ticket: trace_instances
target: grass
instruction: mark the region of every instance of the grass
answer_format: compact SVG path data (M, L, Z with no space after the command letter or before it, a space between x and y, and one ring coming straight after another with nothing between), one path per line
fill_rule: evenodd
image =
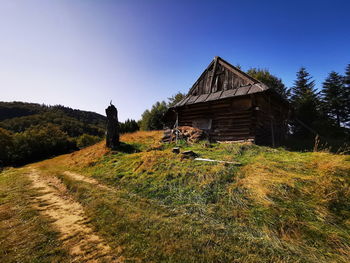
M159 141L161 137L161 132L139 132L124 135L120 138L124 143L121 151L111 152L105 149L103 143L92 146L78 152L38 163L34 165L44 174L58 176L67 187L71 195L82 204L96 231L114 248L129 262L350 262L350 156L322 152L290 152L281 148L275 149L247 144L213 144L202 142L192 145L180 142L181 151L192 150L204 158L240 162L241 166L228 164L203 162L186 159L171 152L172 145L162 145ZM109 191L71 178L64 174L67 169L92 177L115 190Z
M62 243L58 240L58 236L54 229L50 228L49 219L41 217L37 211L31 206L31 197L35 196L38 194L29 188L30 181L24 175L23 169L11 169L0 173L0 262L4 263L11 262L70 262L68 254L62 247Z

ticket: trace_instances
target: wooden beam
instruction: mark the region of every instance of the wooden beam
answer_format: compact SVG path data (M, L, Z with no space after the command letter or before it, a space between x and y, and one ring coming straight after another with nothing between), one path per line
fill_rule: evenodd
M189 94L191 94L193 90L197 84L203 77L206 73L206 71L207 73L209 69L213 64L215 59L212 61L211 62L203 72L197 80L192 86L188 93Z
M270 121L271 131L272 147L275 147L275 137L274 132L273 117L271 107L271 99L269 96L269 114L271 119Z
M215 60L214 64L212 77L211 80L210 89L210 93L213 92L213 86L215 79L215 74L217 69L218 57L215 57L214 60Z

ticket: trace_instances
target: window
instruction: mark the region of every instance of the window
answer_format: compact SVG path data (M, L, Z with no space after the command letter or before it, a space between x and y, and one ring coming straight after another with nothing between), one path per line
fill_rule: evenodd
M212 119L197 119L192 122L192 126L196 128L198 128L204 130L210 130L212 125Z

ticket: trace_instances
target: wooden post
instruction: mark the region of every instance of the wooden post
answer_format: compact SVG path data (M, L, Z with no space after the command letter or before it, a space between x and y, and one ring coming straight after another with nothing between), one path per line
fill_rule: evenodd
M105 111L106 111L107 119L107 128L106 141L106 145L108 148L115 149L119 146L119 131L118 112L115 106L111 103L110 102L110 106L107 107Z
M274 132L273 119L271 115L271 130L272 142L272 146L275 147L275 141Z
M275 147L275 143L274 128L273 118L271 106L271 99L269 96L269 104L270 118L271 134L272 146Z
M176 110L176 116L175 131L175 136L176 134L175 141L175 142L177 146L178 136L178 131L179 133L178 128L178 113Z

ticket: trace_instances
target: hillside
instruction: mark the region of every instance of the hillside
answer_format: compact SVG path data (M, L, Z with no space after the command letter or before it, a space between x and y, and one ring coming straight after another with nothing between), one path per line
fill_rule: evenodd
M50 106L32 103L16 102L0 102L0 148L6 149L0 155L0 165L18 165L60 154L67 153L97 142L104 136L105 129L106 117L96 113L68 108L60 105Z
M171 152L173 145L160 144L161 132L138 132L120 137L124 143L119 152L110 152L100 143L76 152L26 166L19 169L7 169L0 174L0 262L67 262L76 261L99 262L350 262L350 157L346 155L337 155L325 152L293 152L247 144L211 144L203 142L191 145L181 142L181 151L193 150L203 158L238 162L242 165L197 161L185 158Z
M52 106L36 104L37 103L15 102L0 102L0 127L4 128L13 132L22 132L33 125L43 125L50 123L62 126L62 129L67 132L72 134L72 136L80 135L86 130L90 133L94 133L94 135L103 134L105 128L106 118L105 116L92 112L73 109L59 105Z

